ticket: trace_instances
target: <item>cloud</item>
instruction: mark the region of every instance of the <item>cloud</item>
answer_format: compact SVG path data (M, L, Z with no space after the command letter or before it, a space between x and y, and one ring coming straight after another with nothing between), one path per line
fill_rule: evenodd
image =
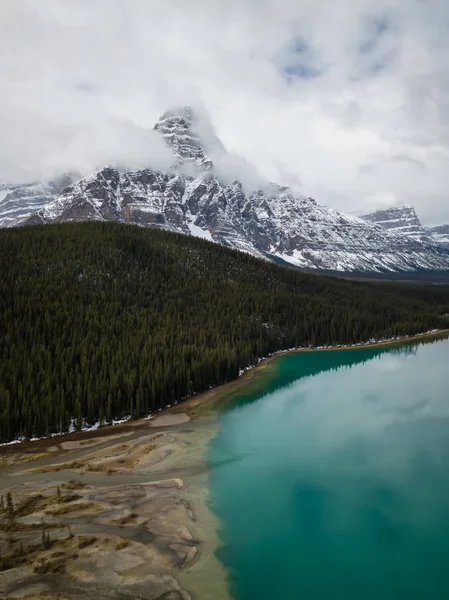
M240 182L244 190L248 194L261 189L270 190L270 183L257 171L253 165L240 156L232 153L227 153L220 158L215 164L217 177L226 184L231 184L236 180Z
M449 40L446 30L449 8L445 0L337 0L330 4L322 0L166 0L64 0L1 0L0 7L0 180L46 177L63 170L88 171L104 163L119 162L130 167L165 165L168 157L151 128L163 112L175 104L200 104L207 110L226 149L254 166L250 169L242 159L231 156L222 163L226 173L235 168L250 186L257 173L283 184L292 184L322 202L348 212L372 209L375 197L414 204L425 223L449 221L449 203L446 191L449 186Z

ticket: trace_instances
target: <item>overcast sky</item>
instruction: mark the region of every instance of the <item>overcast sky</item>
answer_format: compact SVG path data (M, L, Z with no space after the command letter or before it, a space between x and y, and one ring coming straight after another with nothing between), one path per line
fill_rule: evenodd
M68 169L86 172L105 163L120 162L131 166L156 165L164 150L150 129L163 111L179 103L201 105L207 110L226 149L242 156L271 180L297 187L320 202L347 212L360 212L400 203L414 204L425 224L449 223L449 2L442 0L181 0L0 0L0 180L43 178Z

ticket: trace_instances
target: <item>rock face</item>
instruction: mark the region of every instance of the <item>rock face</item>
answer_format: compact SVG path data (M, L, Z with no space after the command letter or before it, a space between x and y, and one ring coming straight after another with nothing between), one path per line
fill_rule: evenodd
M442 225L434 227L427 229L433 241L446 246L449 249L449 225Z
M425 228L420 221L413 206L408 205L403 205L376 211L372 213L361 216L362 219L368 222L377 224L392 232L405 235L415 240L426 243L442 245L449 249L449 225L443 225L429 228Z
M154 127L163 137L172 150L178 165L192 164L200 171L207 171L214 168L213 158L223 156L226 151L220 141L216 136L212 127L206 118L197 116L191 107L186 106L178 109L168 111L162 116Z
M109 220L160 228L201 237L246 251L256 256L288 263L301 267L341 271L401 271L449 269L449 249L427 237L409 237L394 230L387 231L377 223L337 212L291 190L265 181L255 190L246 190L238 180L224 179L217 165L226 153L208 121L198 117L188 106L164 114L154 128L162 135L173 152L173 163L164 173L149 169L126 171L111 167L105 167L67 187L22 223L48 223L85 220Z
M428 232L422 225L415 211L414 207L405 204L400 206L376 211L372 213L360 216L361 218L368 222L377 224L387 229L392 232L404 234L418 241L430 242L430 237Z
M14 225L25 219L33 214L46 204L51 201L67 186L73 182L73 178L68 175L46 183L36 182L25 184L0 184L0 227L6 227Z

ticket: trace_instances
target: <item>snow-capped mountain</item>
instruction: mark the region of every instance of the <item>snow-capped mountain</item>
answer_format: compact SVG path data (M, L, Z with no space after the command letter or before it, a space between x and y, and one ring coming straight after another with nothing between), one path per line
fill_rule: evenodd
M427 229L433 241L444 245L449 248L449 225L448 224L439 226L432 227Z
M154 129L160 133L172 150L178 165L192 164L200 171L207 171L214 168L214 160L218 159L226 153L225 149L221 142L216 136L212 127L206 117L197 115L191 107L185 106L178 109L167 111L155 125Z
M427 269L449 269L449 251L441 245L425 240L413 239L357 217L341 214L287 188L264 181L256 189L250 190L239 181L223 177L220 165L227 153L209 123L187 106L164 114L154 128L163 136L174 155L173 163L164 173L149 169L126 171L107 166L65 188L63 192L23 222L30 224L86 220L110 220L160 228L201 237L246 251L256 256L286 262L300 267L342 271L405 271Z
M361 218L368 222L377 224L392 232L402 234L421 242L429 243L442 244L449 248L449 225L444 225L433 227L424 227L421 222L413 206L404 204L399 206L375 211L369 214L361 215Z
M413 206L405 204L398 206L380 210L367 214L361 215L361 218L369 222L377 224L387 229L392 232L404 234L418 241L430 242L430 238L429 234L420 221Z
M16 224L30 216L46 204L51 201L67 186L73 182L73 177L67 175L46 183L40 182L36 182L21 184L16 183L12 184L0 184L0 227L8 227Z

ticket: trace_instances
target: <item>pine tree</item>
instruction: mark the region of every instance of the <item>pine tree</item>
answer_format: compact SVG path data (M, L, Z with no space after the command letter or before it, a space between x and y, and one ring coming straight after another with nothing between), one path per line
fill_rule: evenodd
M110 394L108 395L107 412L107 422L110 424L112 424L113 418L112 399L112 395Z
M135 416L138 417L142 416L141 410L141 393L140 388L138 391L137 389L136 400L136 405Z
M7 491L6 500L7 511L10 516L14 514L14 505L11 493Z
M77 398L75 409L76 419L75 427L77 431L81 431L83 423L82 413L81 402L79 398Z
M136 418L238 376L239 370L255 363L259 357L290 347L341 344L414 333L448 325L439 315L449 313L449 285L431 286L339 280L335 278L310 275L262 261L245 254L198 239L165 232L110 223L71 223L43 228L0 229L0 443L23 435L28 438L67 430L72 421L79 431L84 421L90 424L105 419L109 423L130 413Z
M50 534L45 531L45 529L43 529L42 532L41 541L42 545L45 550L49 549L51 545L51 541Z

